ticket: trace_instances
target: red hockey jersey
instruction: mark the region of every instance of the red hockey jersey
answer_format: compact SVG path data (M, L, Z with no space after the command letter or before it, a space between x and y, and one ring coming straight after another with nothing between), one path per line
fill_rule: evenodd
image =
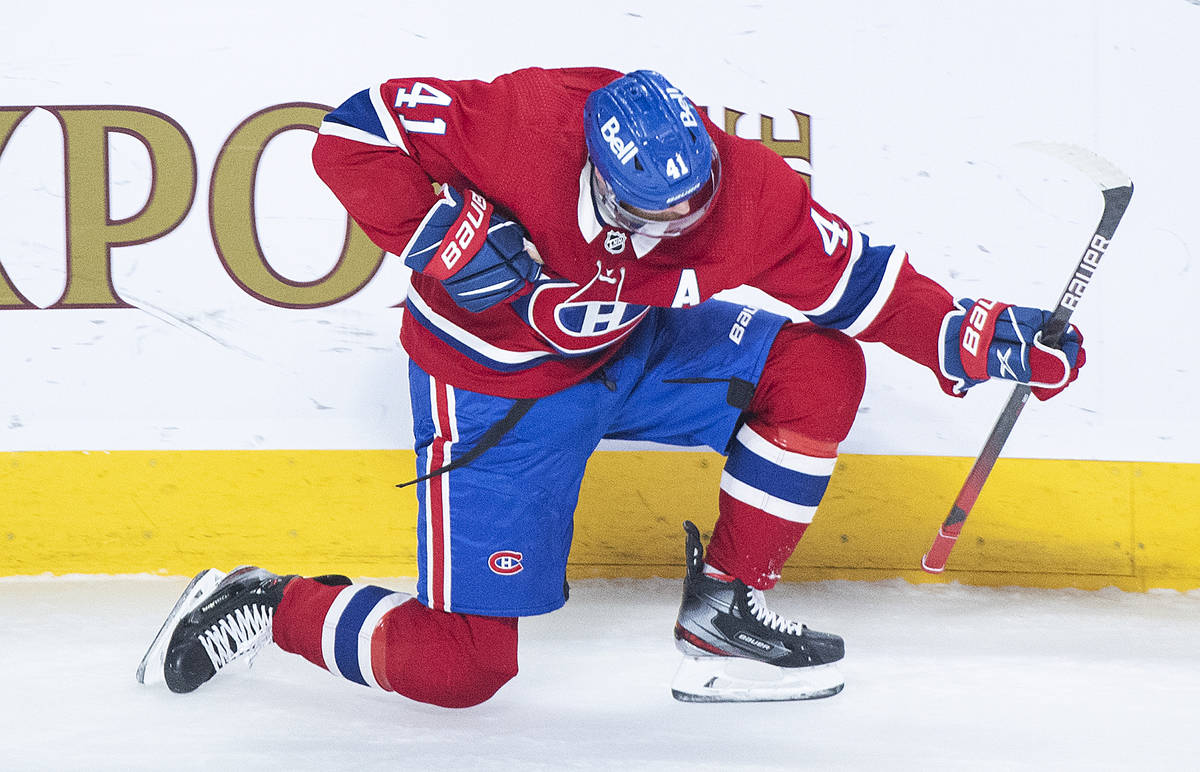
M722 182L709 215L681 237L657 239L613 229L599 220L592 201L590 168L583 133L583 105L588 94L622 75L599 68L547 70L532 68L501 76L490 82L444 80L430 77L396 78L354 96L324 118L312 156L316 170L373 242L398 256L437 197L431 182L477 190L503 214L522 223L541 256L546 279L518 299L475 314L456 306L437 280L414 272L400 335L406 351L427 372L461 388L508 397L538 397L581 381L611 358L651 306L680 307L698 304L721 290L750 285L803 312L810 321L867 341L878 341L931 369L948 392L951 384L939 371L940 325L954 301L939 285L913 270L902 250L877 246L812 200L806 182L764 144L728 135L703 117L722 161Z

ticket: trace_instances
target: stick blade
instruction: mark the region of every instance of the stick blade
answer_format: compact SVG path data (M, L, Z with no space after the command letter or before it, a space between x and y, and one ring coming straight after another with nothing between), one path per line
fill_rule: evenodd
M1017 143L1017 147L1036 151L1058 159L1084 173L1102 190L1107 190L1128 187L1132 188L1131 177L1110 161L1088 149L1073 144L1038 141Z

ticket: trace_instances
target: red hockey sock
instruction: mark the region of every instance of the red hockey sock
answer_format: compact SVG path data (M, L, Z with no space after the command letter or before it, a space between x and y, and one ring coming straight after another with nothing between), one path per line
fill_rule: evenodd
M770 589L778 581L783 565L791 555L812 519L823 496L836 462L836 444L792 436L786 438L777 431L751 422L742 427L731 444L720 484L719 515L708 551L708 563L758 589Z
M470 707L486 700L517 673L517 626L515 618L496 618L432 611L407 595L371 585L328 586L310 579L298 578L289 583L273 619L274 641L283 649L356 683L394 691L412 699L446 707Z
M301 656L320 667L326 667L322 652L322 629L330 607L344 587L324 585L312 579L297 578L288 583L281 602L274 614L272 625L274 642L284 650Z
M709 564L725 573L738 578L751 587L764 590L774 587L778 580L783 566L793 552L807 528L807 524L788 521L771 515L737 500L722 492L719 497L720 512L705 559Z
M748 411L749 418L732 439L721 481L718 519L708 551L708 563L758 589L772 588L817 510L835 466L838 443L848 435L865 387L865 364L860 346L850 337L809 324L785 325L774 342Z
M517 674L517 619L442 612L431 610L412 598L388 615L377 631L374 645L382 652L389 688L412 699L445 707L470 707L485 701Z

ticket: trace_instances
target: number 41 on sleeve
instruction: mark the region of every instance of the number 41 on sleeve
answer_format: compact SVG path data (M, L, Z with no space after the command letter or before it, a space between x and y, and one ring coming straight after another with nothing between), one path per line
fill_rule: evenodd
M403 107L414 109L422 105L429 105L445 107L451 105L452 97L440 90L423 82L414 82L411 91L407 91L403 88L398 89L394 106L398 109L397 115L404 128L410 132L443 135L446 131L446 124L443 118L434 118L427 120L417 120L409 119L398 110Z

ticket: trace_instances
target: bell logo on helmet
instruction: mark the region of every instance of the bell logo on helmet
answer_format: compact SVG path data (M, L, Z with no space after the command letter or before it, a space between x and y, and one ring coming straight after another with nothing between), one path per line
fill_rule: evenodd
M686 97L657 72L638 69L590 93L584 105L584 136L595 179L589 190L597 213L607 225L656 239L680 236L705 219L720 183L720 161L704 117Z
M637 155L638 149L634 142L624 140L618 135L622 126L616 117L610 117L601 128L601 135L608 144L613 153L624 166Z
M687 127L694 128L698 126L698 121L687 98L680 90L673 86L666 88L667 95L677 103L680 108L679 117L683 125Z

